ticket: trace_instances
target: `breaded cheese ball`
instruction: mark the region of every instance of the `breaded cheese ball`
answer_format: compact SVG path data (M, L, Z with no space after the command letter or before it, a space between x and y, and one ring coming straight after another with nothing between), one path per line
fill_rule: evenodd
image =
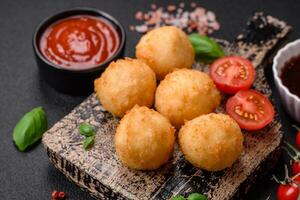
M190 163L196 167L210 171L219 171L231 166L240 156L243 150L243 135L240 128L236 122L230 117L228 115L211 113L212 114L203 115L192 120L187 122L180 130L179 135L179 141L180 147L185 157Z
M101 76L101 77L95 80L94 85L96 94L98 98L102 104L104 108L116 116L121 117L136 104L142 106L146 106L151 107L153 103L156 87L156 79L155 74L151 68L147 64L142 61L135 59L126 58L124 59L120 59L115 62L111 62L109 66Z
M185 120L190 120L201 115L206 114L213 112L220 103L221 96L214 83L212 79L206 74L202 72L196 70L188 69L180 69L168 74L164 80L160 82L159 86L157 88L155 96L155 108L162 114L167 117L174 126L178 128L183 125Z
M116 130L115 139L115 146L117 155L124 165L132 169L145 170L153 170L158 168L167 162L173 150L175 139L174 133L175 131L168 119L152 109L136 106L128 112L122 119Z
M172 26L165 26L163 27L157 28L150 31L143 36L142 37L136 47L136 57L143 60L153 69L156 74L158 80L162 80L166 75L171 72L176 68L191 68L194 61L195 54L192 46L187 36L183 31L176 27Z

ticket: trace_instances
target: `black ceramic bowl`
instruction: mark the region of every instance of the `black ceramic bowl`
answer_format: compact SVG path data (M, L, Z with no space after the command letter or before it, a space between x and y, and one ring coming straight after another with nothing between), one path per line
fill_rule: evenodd
M88 8L73 8L75 9L66 10L58 13L47 18L40 23L37 28L34 34L33 39L33 46L35 54L36 59L41 77L43 79L53 87L59 91L70 94L75 95L86 95L90 94L93 90L93 83L94 79L98 78L108 65L112 61L118 58L123 57L126 37L124 29L120 23L114 18L108 14L102 11L96 9ZM57 21L75 15L88 15L92 16L101 17L109 21L113 25L120 37L120 42L118 50L109 58L104 62L94 67L87 69L77 70L67 69L53 63L46 58L42 53L39 48L39 43L42 35L47 28L52 24Z

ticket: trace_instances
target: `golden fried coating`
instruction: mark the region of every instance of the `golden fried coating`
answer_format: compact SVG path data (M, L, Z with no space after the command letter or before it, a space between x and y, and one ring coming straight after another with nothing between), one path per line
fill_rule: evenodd
M154 71L158 79L161 80L169 73L173 71L176 68L191 68L194 61L195 54L192 46L187 36L183 31L176 27L172 26L165 26L163 27L157 28L150 31L142 37L136 47L136 57L145 61Z
M102 104L104 108L116 116L121 117L136 104L142 106L152 106L154 100L154 96L156 88L156 79L155 74L152 70L147 64L142 61L136 59L124 58L111 63L105 71L100 78L96 79L94 83L95 89L96 94Z
M188 69L180 69L168 74L164 80L160 82L159 86L157 88L155 96L155 108L162 114L167 117L174 126L178 128L183 124L185 120L190 120L203 114L207 114L214 111L220 103L221 97L219 92L213 82L211 78L206 74L202 72L196 70Z
M219 171L231 166L239 157L243 150L243 135L237 123L230 117L228 115L211 113L212 114L203 115L192 120L187 122L180 130L179 135L179 141L180 147L186 159L192 164L197 167L210 171Z
M129 168L141 170L152 170L158 168L167 162L173 150L174 143L175 141L174 130L167 118L155 111L146 107L136 106L128 112L122 119L116 131L115 138L115 142L116 152L120 160Z

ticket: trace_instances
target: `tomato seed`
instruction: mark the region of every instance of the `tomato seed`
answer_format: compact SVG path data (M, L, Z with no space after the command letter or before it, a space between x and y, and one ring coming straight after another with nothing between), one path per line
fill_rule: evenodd
M253 114L250 113L249 116L249 117L252 121L254 118Z

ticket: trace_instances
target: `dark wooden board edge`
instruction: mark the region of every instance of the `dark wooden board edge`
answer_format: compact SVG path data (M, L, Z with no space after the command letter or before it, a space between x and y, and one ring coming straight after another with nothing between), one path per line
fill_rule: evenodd
M237 192L235 194L232 198L232 200L239 200L244 199L245 195L251 190L254 184L258 181L262 180L276 165L282 153L282 150L281 145L283 140L281 138L281 144L262 161L258 167L254 170L252 174L248 176L246 180L237 188Z
M112 200L110 199L119 200L128 200L128 199L124 197L119 193L114 193L111 189L107 187L95 178L79 168L75 165L70 162L69 161L47 147L45 147L46 149L47 154L50 160L54 166L56 168L60 171L72 182L73 182L81 188L81 190L88 192L91 196L97 199L106 200Z

